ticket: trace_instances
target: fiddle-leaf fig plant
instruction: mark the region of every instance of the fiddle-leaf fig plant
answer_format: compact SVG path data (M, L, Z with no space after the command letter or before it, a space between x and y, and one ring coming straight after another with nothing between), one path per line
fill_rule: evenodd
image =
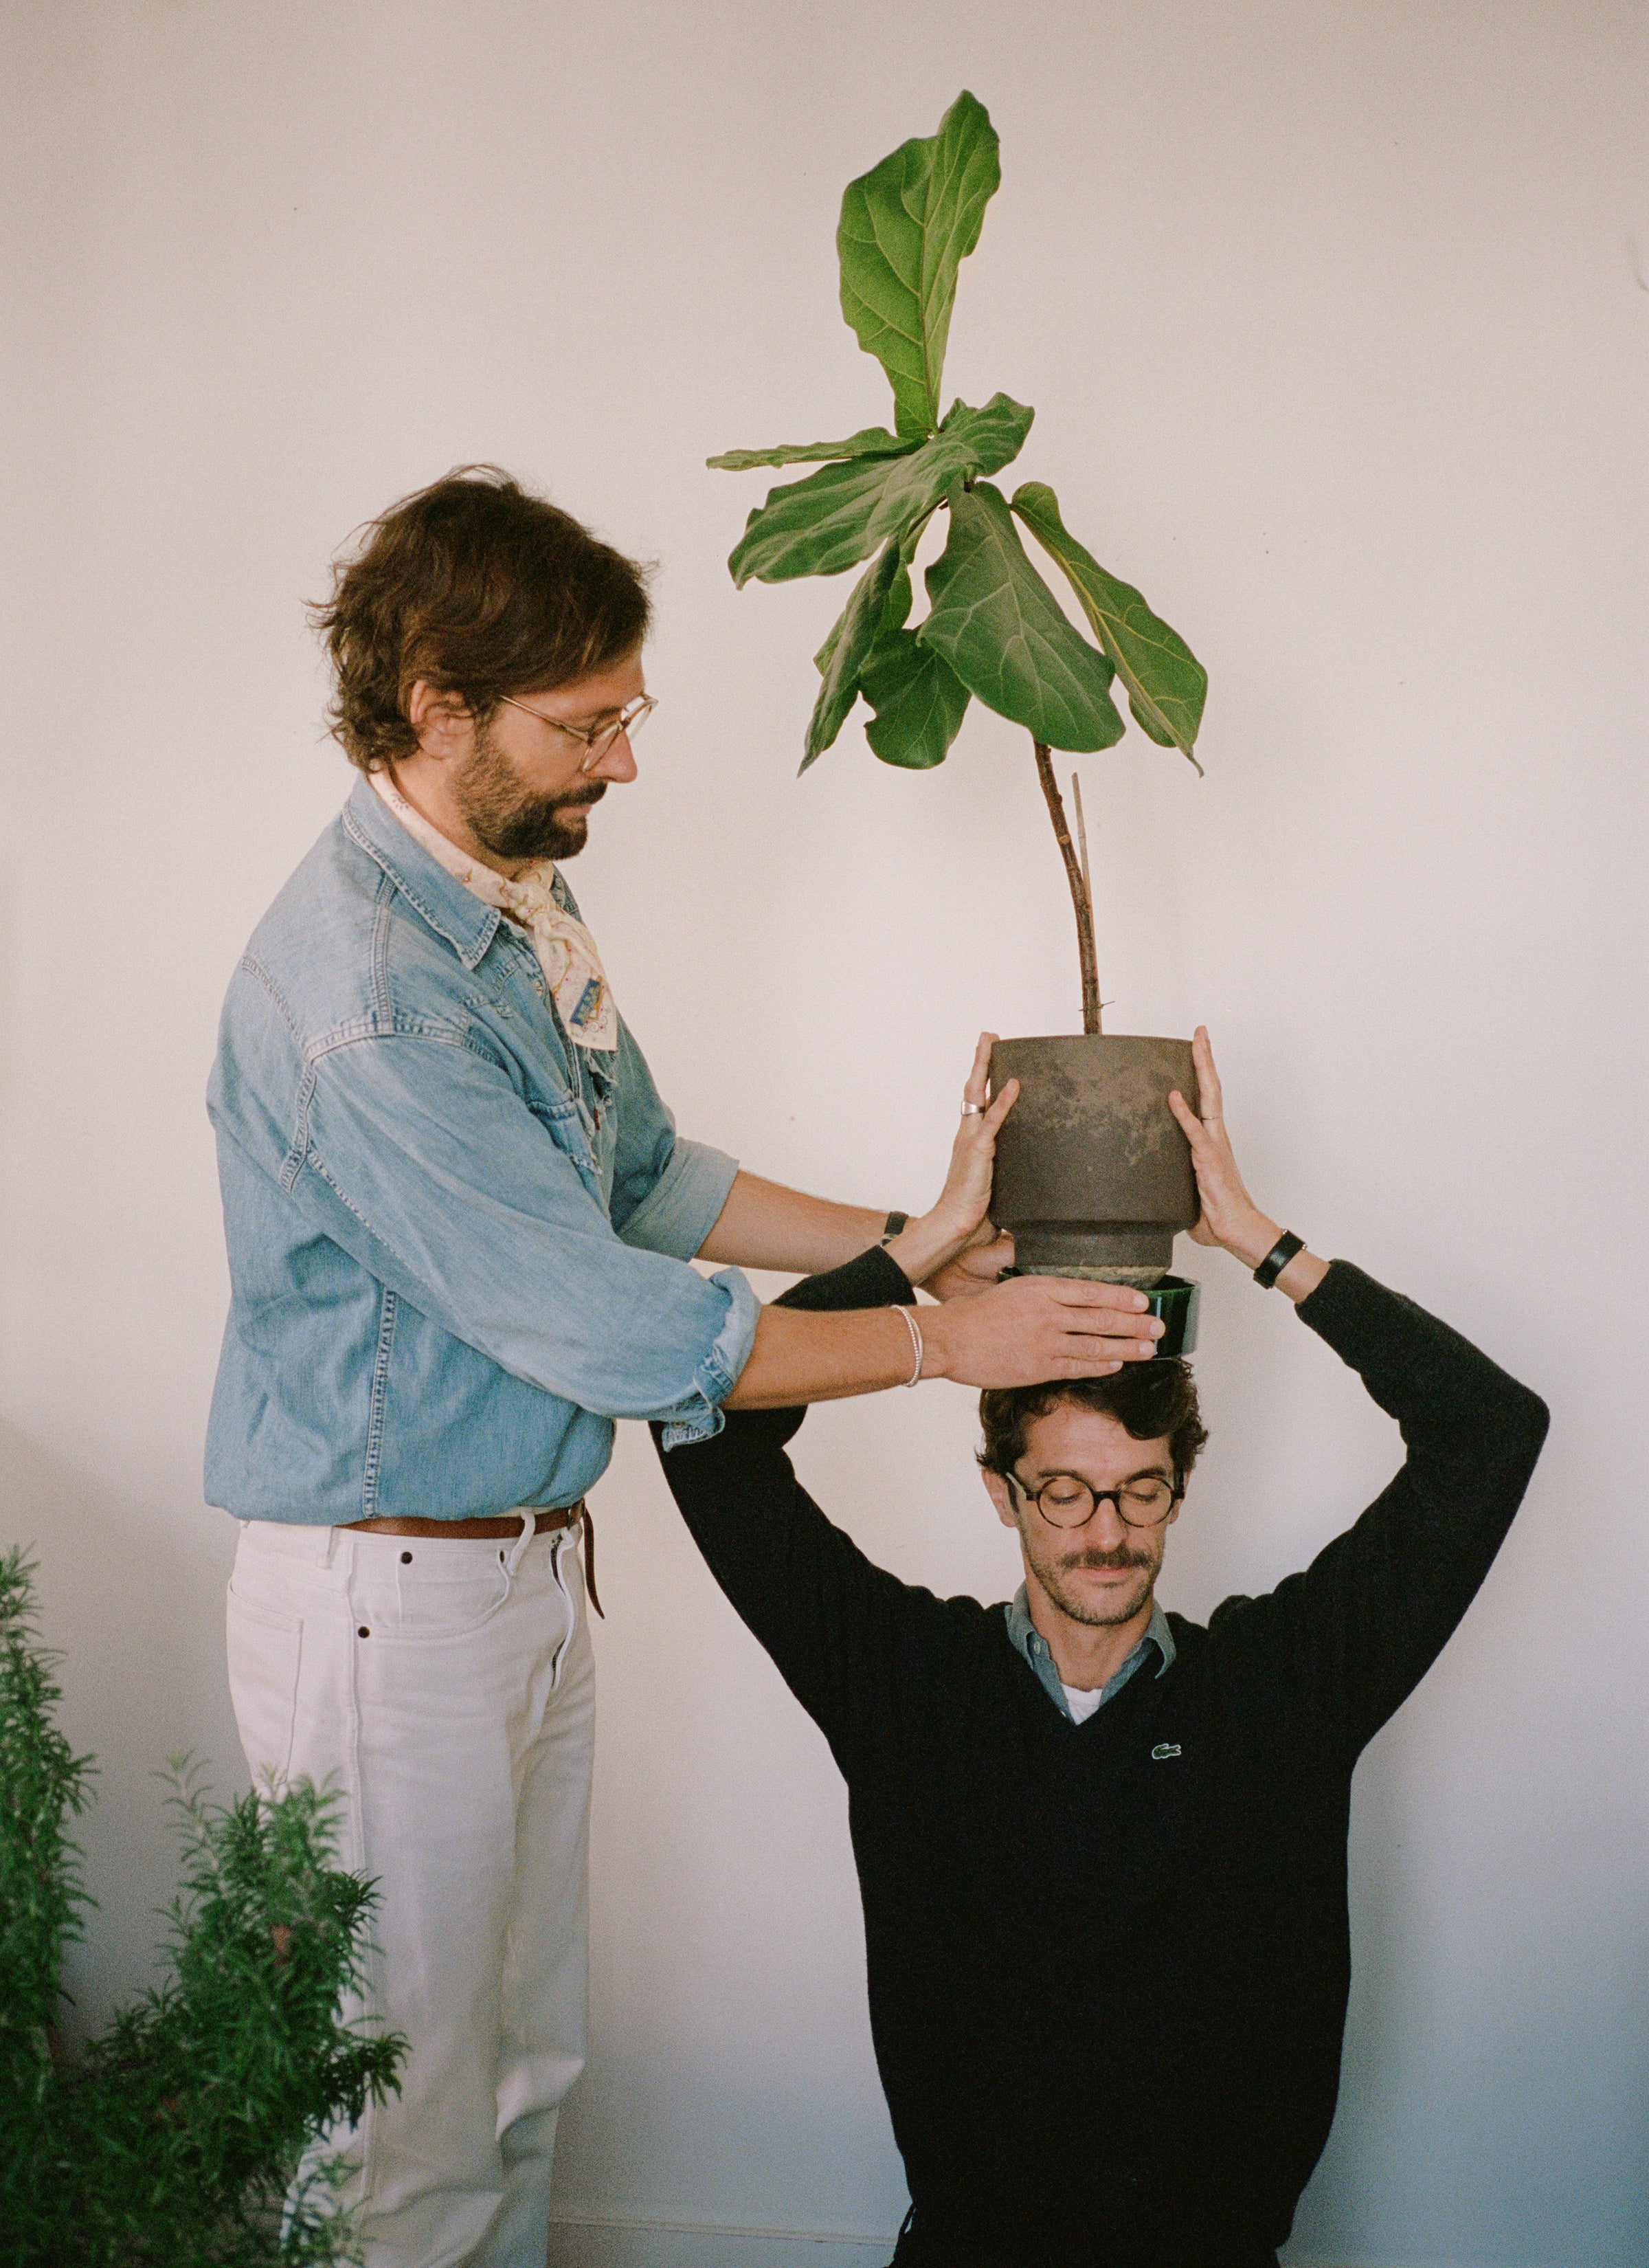
M813 463L820 469L775 488L751 517L728 562L735 584L839 574L868 561L816 659L822 683L806 736L803 772L831 745L860 697L872 712L865 737L882 762L918 770L944 762L972 698L1027 730L1071 890L1078 934L1086 1034L1101 1031L1090 892L1052 767L1051 751L1093 752L1112 746L1126 729L1112 690L1119 679L1136 723L1159 746L1179 748L1193 763L1207 677L1188 646L1132 586L1108 572L1065 528L1054 490L1036 481L1006 497L991 479L1020 454L1035 413L1000 392L977 409L958 400L940 416L942 372L961 262L977 245L987 204L1000 183L998 141L983 106L964 91L931 138L909 140L845 190L837 234L843 313L864 349L881 364L894 391L894 428L868 427L842 441L731 451L707 461L728 471ZM937 512L947 514L946 544L924 573L928 614L913 626L912 559L925 527ZM1063 571L1093 632L1092 642L1075 627L1024 547L1021 526Z

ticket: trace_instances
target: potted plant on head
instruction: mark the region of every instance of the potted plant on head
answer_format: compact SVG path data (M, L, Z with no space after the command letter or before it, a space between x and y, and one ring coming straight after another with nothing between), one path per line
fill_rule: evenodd
M1126 729L1114 695L1119 680L1135 720L1152 741L1195 758L1207 676L1182 639L1067 532L1052 488L1029 482L1006 497L991 479L1020 453L1035 413L1000 393L978 409L958 401L940 416L940 381L960 263L974 248L1000 175L997 137L981 103L964 91L931 138L909 140L845 190L837 236L843 313L865 350L879 359L894 391L894 428L869 427L842 441L728 452L707 461L729 471L812 461L821 469L771 490L728 560L735 584L837 574L868 561L815 661L822 681L805 739L804 773L832 743L860 696L872 712L865 734L882 762L916 770L944 762L972 698L1027 729L1076 913L1084 1033L998 1042L992 1055L992 1085L1018 1078L1021 1094L998 1138L991 1218L1014 1234L1018 1270L1133 1283L1150 1289L1170 1326L1162 1351L1190 1344L1195 1289L1163 1288L1174 1233L1195 1223L1198 1209L1189 1146L1166 1105L1174 1087L1197 1107L1189 1042L1103 1035L1080 787L1073 775L1074 842L1053 764L1054 750L1081 754L1111 747ZM924 571L928 614L913 626L912 561L925 528L940 511L948 518L945 549ZM1082 636L1026 552L1021 526L1064 574L1093 636Z

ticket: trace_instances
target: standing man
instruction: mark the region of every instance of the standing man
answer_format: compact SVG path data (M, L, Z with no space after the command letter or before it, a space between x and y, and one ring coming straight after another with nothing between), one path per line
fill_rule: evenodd
M777 1407L947 1375L985 1387L1086 1373L1150 1354L1157 1330L1137 1292L1029 1281L986 1289L1006 1254L975 1235L993 1135L1012 1091L985 1111L983 1044L947 1194L919 1221L830 1204L756 1179L719 1152L677 1138L562 874L609 784L636 778L631 741L652 710L641 662L650 607L639 571L563 513L490 468L469 469L405 500L372 525L319 615L336 676L334 729L360 775L346 805L260 923L229 988L209 1101L218 1144L232 1296L207 1444L207 1498L243 1521L228 1603L229 1668L239 1727L254 1773L309 1777L338 1791L341 1860L379 1886L365 2013L409 2037L401 2091L340 2141L368 2268L541 2268L556 2108L585 2058L587 1814L593 1701L585 1584L595 1594L586 1493L605 1469L617 1418L655 1418L681 1444L714 1434L723 1406ZM737 1267L827 1270L880 1239L910 1280L978 1295L923 1311L808 1314L761 1307ZM687 1263L696 1256L728 1265L708 1281Z

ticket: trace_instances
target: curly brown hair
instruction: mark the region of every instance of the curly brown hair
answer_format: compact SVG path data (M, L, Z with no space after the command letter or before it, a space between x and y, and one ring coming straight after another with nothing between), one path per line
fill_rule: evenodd
M1185 1484L1208 1437L1201 1419L1196 1381L1188 1363L1175 1357L1126 1364L1120 1371L1103 1377L1056 1381L1017 1388L984 1390L980 1398L980 1418L985 1441L975 1455L983 1470L1006 1475L1024 1454L1028 1423L1066 1403L1115 1417L1132 1438L1141 1440L1167 1440L1179 1483Z
M333 731L353 763L366 772L413 752L418 742L406 715L406 701L418 679L456 696L483 723L505 695L545 691L616 663L640 644L651 622L645 570L599 540L573 518L491 465L468 465L402 499L366 526L357 549L335 564L332 598L310 608L335 669L337 688L329 714Z

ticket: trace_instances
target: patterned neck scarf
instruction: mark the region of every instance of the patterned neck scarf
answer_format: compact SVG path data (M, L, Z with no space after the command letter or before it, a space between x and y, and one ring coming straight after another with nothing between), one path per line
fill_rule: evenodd
M368 775L373 788L406 830L461 885L528 932L548 986L565 1027L576 1042L586 1049L611 1051L617 1046L617 1013L593 937L587 928L559 902L553 891L556 871L553 860L540 861L513 882L459 849L412 807L384 770Z

